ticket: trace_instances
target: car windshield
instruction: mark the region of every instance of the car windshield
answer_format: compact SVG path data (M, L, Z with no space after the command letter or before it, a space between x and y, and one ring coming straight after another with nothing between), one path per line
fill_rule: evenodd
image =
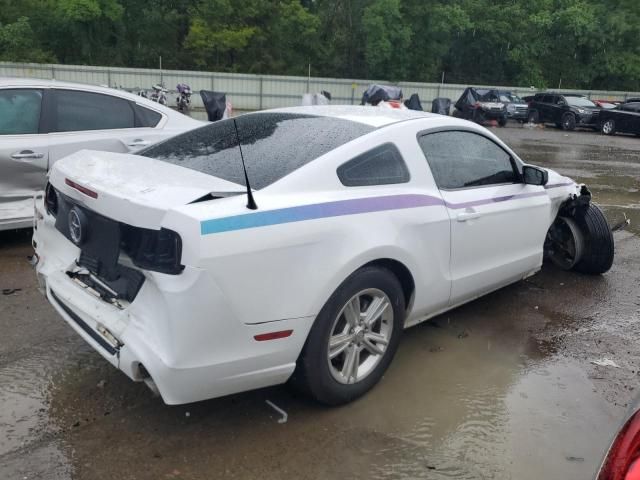
M566 96L565 98L568 104L568 105L578 107L596 107L596 105L591 101L585 97L575 96Z
M523 103L522 99L516 95L514 95L508 92L501 92L500 95L500 101L506 103Z
M335 118L289 113L270 113L245 114L236 118L237 126L248 176L252 189L262 189L324 154L356 138L374 130L371 126L352 121ZM143 150L138 154L191 169L246 186L233 118L219 121L188 132Z

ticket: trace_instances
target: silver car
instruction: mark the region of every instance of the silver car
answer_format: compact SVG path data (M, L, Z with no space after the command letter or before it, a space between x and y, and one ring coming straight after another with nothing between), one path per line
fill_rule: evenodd
M47 172L58 159L82 149L100 150L124 153L131 152L174 135L203 125L203 123L144 98L126 92L103 87L60 82L52 80L0 78L0 230L29 227L33 220L33 196L45 186Z

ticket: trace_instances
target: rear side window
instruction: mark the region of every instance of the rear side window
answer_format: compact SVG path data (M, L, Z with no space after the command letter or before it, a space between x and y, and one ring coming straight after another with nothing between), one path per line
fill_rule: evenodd
M5 89L0 91L0 135L33 134L38 134L43 91L34 89Z
M546 103L553 103L554 97L555 96L549 95L545 95L544 97L543 95L541 102Z
M97 130L110 129L131 128L135 126L134 112L128 101L114 96L86 92L67 90L56 90L54 113L54 127L52 131L59 132Z
M520 182L519 177L514 168L510 155L504 150L492 141L485 137L474 133L461 131L447 131L423 135L419 139L419 143L426 157L437 185L441 189L447 190L489 185Z
M236 117L239 137L251 187L255 189L264 188L317 158L346 143L373 130L371 126L343 119L291 113L278 112L249 114ZM233 119L221 120L177 136L136 153L224 179L245 186L245 181Z
M337 170L338 176L342 184L346 186L361 186L382 185L404 183L408 182L410 178L409 172L403 159L397 147L391 143L387 143L362 154L342 165Z
M160 121L163 116L159 113L134 103L133 107L135 112L136 118L136 127L156 127Z

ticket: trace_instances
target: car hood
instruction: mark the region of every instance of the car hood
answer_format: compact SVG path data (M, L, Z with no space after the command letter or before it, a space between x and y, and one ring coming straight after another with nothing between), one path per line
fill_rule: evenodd
M504 103L498 102L478 102L482 107L486 108L497 109L495 108L501 109L505 107Z
M190 203L209 195L216 197L224 197L246 192L243 186L209 175L151 158L128 154L82 150L66 157L55 163L50 173L50 182L60 192L84 204L89 208L103 215L134 226L158 229L167 210ZM96 199L82 192L83 187L96 194Z

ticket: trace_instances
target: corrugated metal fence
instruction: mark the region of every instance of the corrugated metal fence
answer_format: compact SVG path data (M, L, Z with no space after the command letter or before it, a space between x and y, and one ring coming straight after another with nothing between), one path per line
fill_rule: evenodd
M346 79L222 73L212 72L145 69L129 68L0 62L0 77L20 77L50 79L98 85L106 85L131 91L149 90L151 85L161 82L171 91L175 91L175 84L188 83L195 93L202 89L226 92L235 109L250 110L300 105L303 93L325 90L332 94L332 104L359 104L363 92L370 83L389 83L383 80ZM406 82L399 82L406 99L410 94L418 93L426 110L430 110L430 102L436 97L447 97L454 101L460 96L467 85ZM603 91L599 90L562 90L566 92L580 93L595 99L624 100L629 97L640 97L640 92ZM535 89L525 87L497 86L522 96L535 93ZM200 96L194 95L194 107L202 107ZM170 106L176 99L169 98Z

